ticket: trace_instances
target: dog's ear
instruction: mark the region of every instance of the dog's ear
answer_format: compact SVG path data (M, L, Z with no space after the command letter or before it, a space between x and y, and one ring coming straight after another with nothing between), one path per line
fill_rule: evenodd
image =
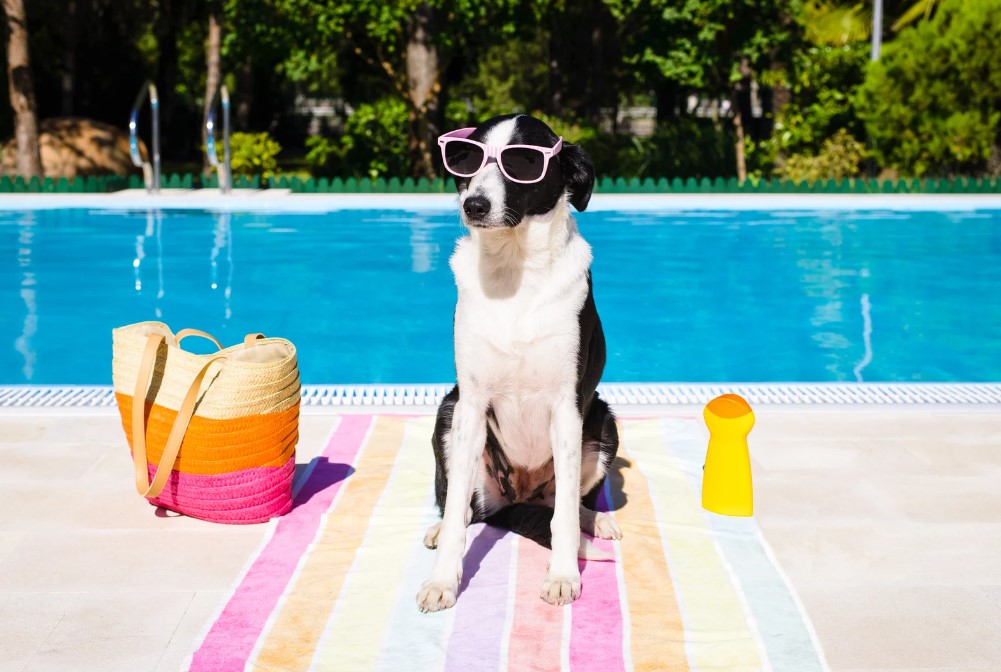
M591 158L580 146L565 142L559 154L564 180L569 196L570 203L579 211L585 211L593 190L595 178L594 168Z

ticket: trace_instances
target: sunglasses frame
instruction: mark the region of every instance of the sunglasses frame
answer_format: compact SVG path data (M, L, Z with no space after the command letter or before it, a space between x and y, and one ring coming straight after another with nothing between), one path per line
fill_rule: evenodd
M467 178L475 176L488 164L491 157L495 160L501 173L510 181L521 184L532 184L541 181L547 173L549 160L561 151L563 144L562 137L559 137L555 145L550 148L533 145L516 144L512 145L490 145L467 139L477 129L473 127L460 129L444 134L438 138L444 167L449 173L458 177ZM541 174L538 178L531 180L523 180L514 178L507 173L501 160L501 155L505 150L518 148L535 150L542 153L544 160ZM479 167L474 171L468 174L459 173L449 168L446 156L446 145L453 141L461 141L475 145L483 149L483 159Z

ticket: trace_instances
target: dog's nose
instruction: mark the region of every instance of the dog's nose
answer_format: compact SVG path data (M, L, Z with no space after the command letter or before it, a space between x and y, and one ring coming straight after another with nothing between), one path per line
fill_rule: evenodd
M480 196L471 196L466 199L463 204L463 209L467 216L473 219L483 219L490 210L490 203L487 198Z

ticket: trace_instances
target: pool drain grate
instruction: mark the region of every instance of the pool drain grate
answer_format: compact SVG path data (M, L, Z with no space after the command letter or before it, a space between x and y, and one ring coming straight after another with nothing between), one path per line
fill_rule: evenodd
M744 397L752 404L826 404L845 405L868 404L1001 404L1001 383L746 383L728 384L610 383L599 386L601 396L614 405L700 405L721 394L733 392ZM444 384L428 385L307 385L303 387L302 405L310 407L435 406L452 386ZM0 386L0 408L9 407L97 407L114 406L115 400L112 388L97 386Z

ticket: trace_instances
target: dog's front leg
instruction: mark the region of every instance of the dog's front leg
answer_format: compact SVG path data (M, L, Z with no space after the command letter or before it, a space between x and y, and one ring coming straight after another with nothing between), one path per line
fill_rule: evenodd
M451 428L447 438L446 463L448 484L441 526L437 539L437 551L430 578L424 583L417 596L418 607L423 612L434 612L454 606L462 571L462 563L466 541L466 530L469 523L470 506L475 480L486 442L486 405L463 389L462 395L456 405Z
M547 577L542 587L541 598L552 605L564 605L573 602L580 594L580 574L577 562L577 554L580 537L580 491L582 440L582 421L572 395L567 395L554 407L550 433L554 458L555 477L556 481L554 513L551 525L552 537L552 550Z

